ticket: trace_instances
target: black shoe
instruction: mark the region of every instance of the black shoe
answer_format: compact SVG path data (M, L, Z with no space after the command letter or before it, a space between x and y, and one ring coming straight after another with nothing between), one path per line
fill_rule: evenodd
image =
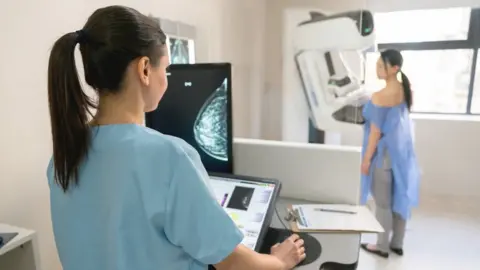
M369 253L374 254L383 258L388 258L390 253L382 251L378 250L373 250L369 249L367 244L361 244L361 248L365 251Z
M390 250L396 254L400 256L403 256L404 253L402 248L396 248L390 247Z

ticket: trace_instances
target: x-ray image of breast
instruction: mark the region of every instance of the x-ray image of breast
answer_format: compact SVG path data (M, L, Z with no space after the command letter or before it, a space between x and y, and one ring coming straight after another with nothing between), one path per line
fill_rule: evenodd
M226 161L228 160L228 148L227 119L228 113L227 109L228 103L227 97L228 81L226 78L221 85L216 89L203 105L199 112L194 124L194 136L197 143L204 152L215 159Z
M170 53L171 63L174 64L189 64L189 48L188 41L186 40L178 39L174 38L170 38Z
M227 208L245 211L247 211L250 205L255 189L245 187L237 186L236 188L235 186L233 193L227 206Z

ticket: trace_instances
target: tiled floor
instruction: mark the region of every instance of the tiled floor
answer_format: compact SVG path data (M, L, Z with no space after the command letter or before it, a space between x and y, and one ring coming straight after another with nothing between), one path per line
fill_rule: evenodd
M480 210L458 211L451 209L448 211L439 211L440 207L417 210L408 226L404 249L405 253L404 257L392 256L391 254L389 259L383 259L361 251L358 270L476 270L480 270ZM365 235L363 239L367 242L374 242L376 237L372 235Z

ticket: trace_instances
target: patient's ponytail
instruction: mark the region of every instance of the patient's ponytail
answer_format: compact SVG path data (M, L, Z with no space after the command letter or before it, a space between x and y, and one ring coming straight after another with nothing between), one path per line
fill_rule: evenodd
M409 111L411 110L412 102L412 94L410 82L407 76L401 71L400 70L404 94L405 101L407 105Z

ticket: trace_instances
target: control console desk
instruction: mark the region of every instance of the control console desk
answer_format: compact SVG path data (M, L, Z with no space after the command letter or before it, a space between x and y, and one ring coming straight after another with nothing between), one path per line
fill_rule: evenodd
M319 245L315 244L311 244L312 241L302 236L306 242L306 254L307 252L306 264L298 266L294 269L305 270L353 270L357 269L359 254L359 249L361 238L361 232L345 232L343 233L308 233L307 235L311 236L318 241ZM280 198L277 203L277 207L278 213L282 219L287 215L286 209L288 205L295 204L302 204L309 203L304 201ZM287 226L289 226L288 222L279 220L279 218L276 214L272 220L270 232L275 234L280 229L280 234L284 234L285 228L282 222ZM272 241L267 234L262 252L267 252ZM313 258L314 262L310 262Z
M281 219L287 216L287 206L294 204L304 204L313 203L358 205L360 196L360 177L361 149L357 147L336 146L302 143L234 138L234 147L235 174L246 175L279 180L282 185L280 196L276 204L276 208ZM321 249L320 256L312 263L301 265L296 268L302 270L344 270L357 269L360 248L361 232L343 232L309 233L320 243ZM275 234L276 229L285 229L276 213L271 219L270 234ZM261 251L268 251L269 240L265 238ZM288 222L283 222L288 226Z

